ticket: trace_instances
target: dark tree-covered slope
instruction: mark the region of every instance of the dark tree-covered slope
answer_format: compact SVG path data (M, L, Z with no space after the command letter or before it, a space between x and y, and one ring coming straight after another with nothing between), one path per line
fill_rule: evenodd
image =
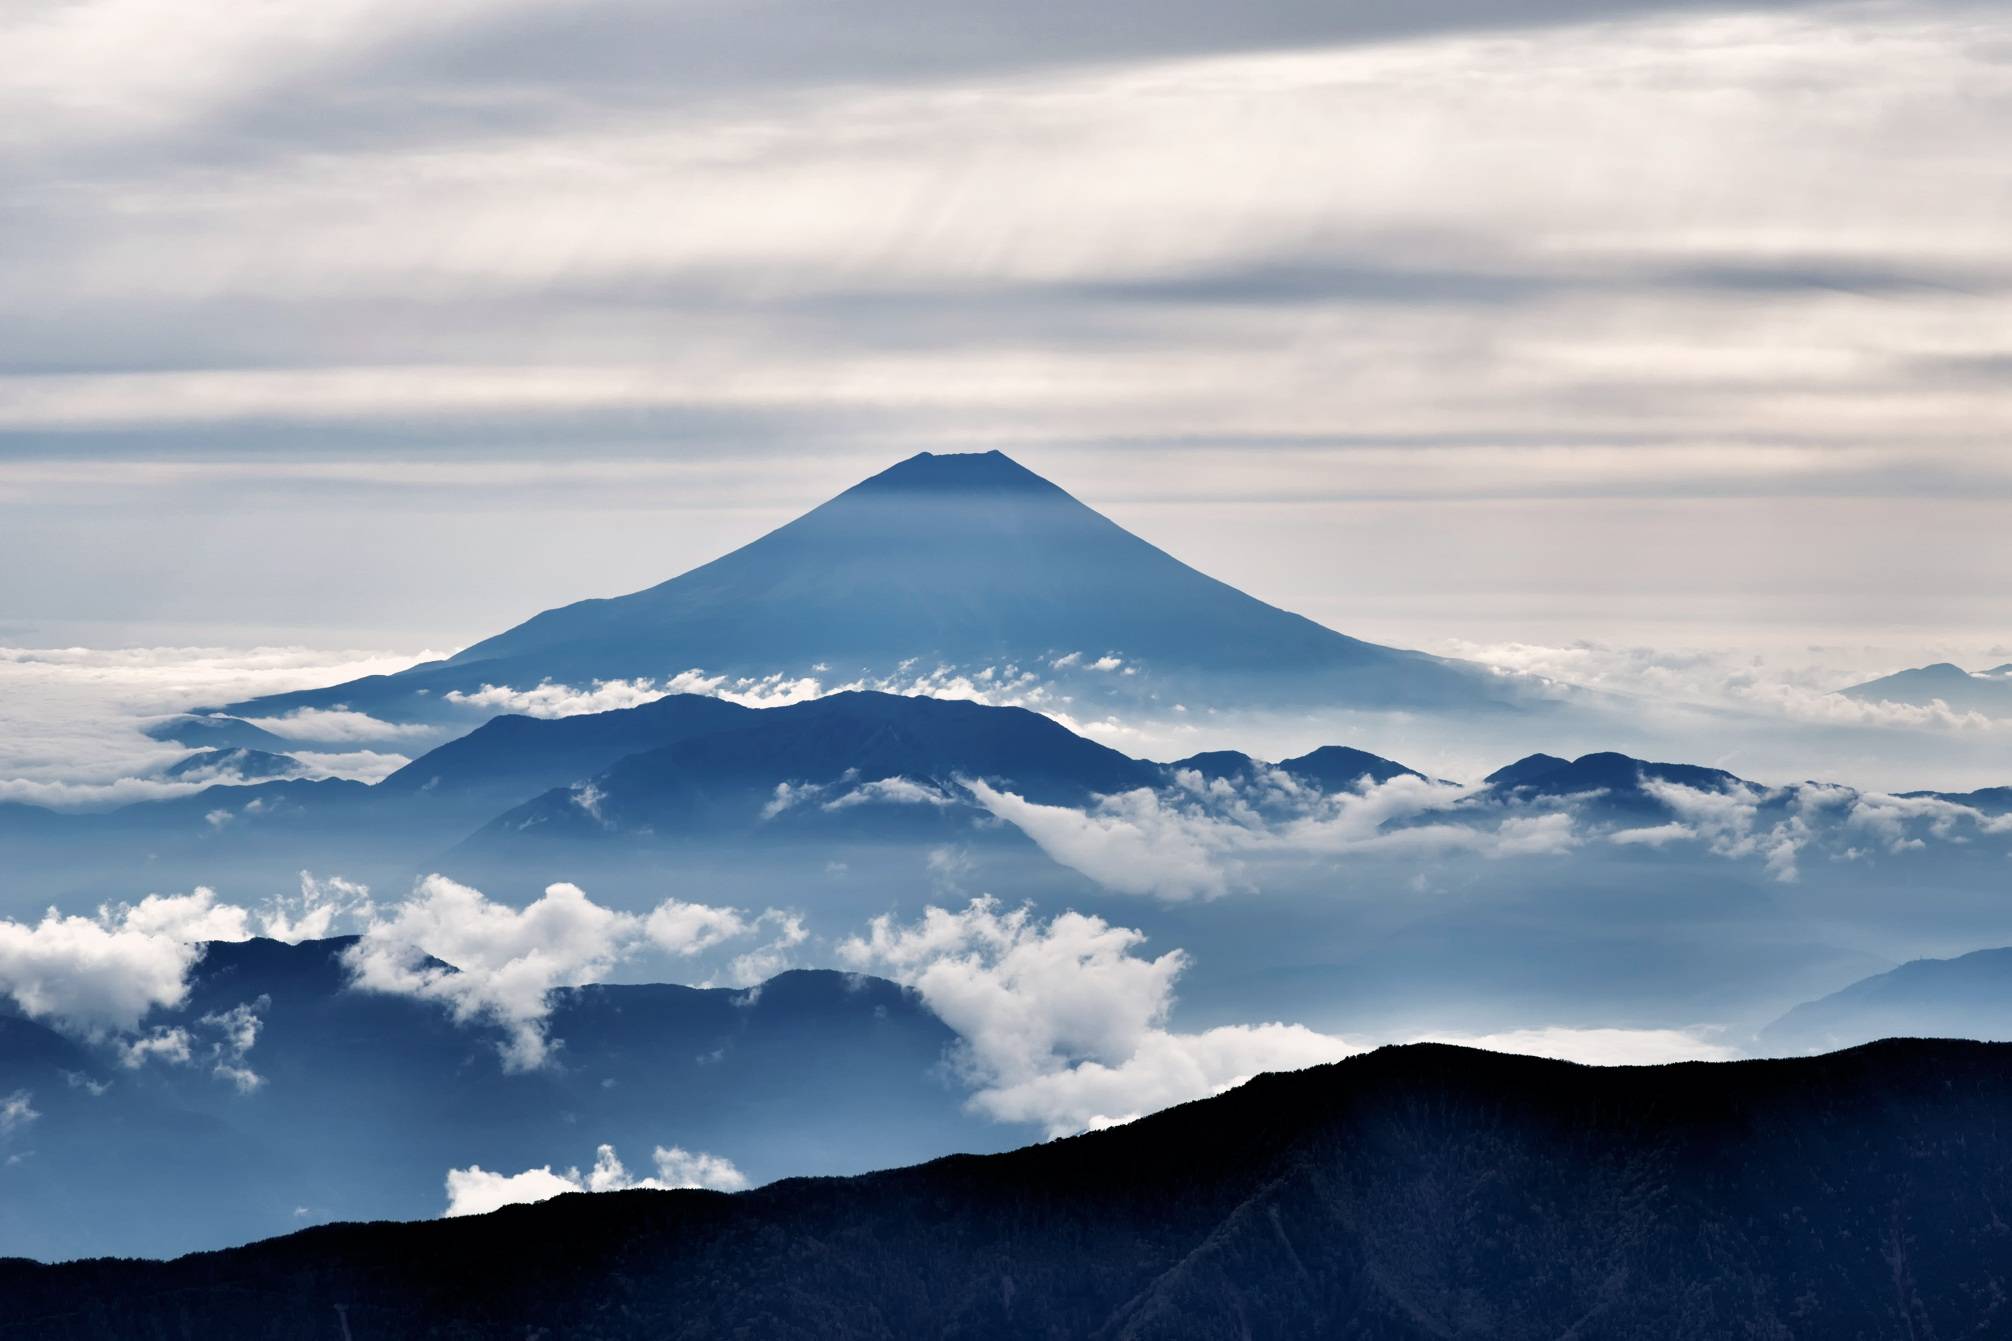
M1924 1337L2005 1335L2012 1325L2012 1047L1915 1040L1809 1059L1602 1070L1432 1045L1394 1048L1295 1075L1262 1077L1236 1091L1113 1130L997 1156L965 1157L849 1180L793 1180L745 1194L641 1193L577 1196L456 1223L339 1226L171 1263L0 1264L0 1337L185 1337L1198 1337Z

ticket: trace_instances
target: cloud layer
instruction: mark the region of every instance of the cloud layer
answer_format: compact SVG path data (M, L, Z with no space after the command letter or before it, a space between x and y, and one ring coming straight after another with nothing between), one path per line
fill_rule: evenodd
M1345 627L1423 592L1524 598L1516 617L1644 593L1789 611L1837 598L1849 615L1987 606L2004 566L2005 422L2006 18L1991 6L1631 3L1159 6L1107 18L975 0L929 11L879 3L839 21L803 3L731 11L596 1L560 19L517 0L456 0L416 16L370 0L315 7L191 4L168 26L124 0L93 0L1 19L14 61L0 91L1 183L18 208L1 274L13 318L0 351L0 567L39 575L16 617L299 618L303 575L344 572L315 591L324 618L476 633L545 604L647 584L743 540L909 448L1005 444L1207 567ZM1846 563L1825 538L1877 518Z

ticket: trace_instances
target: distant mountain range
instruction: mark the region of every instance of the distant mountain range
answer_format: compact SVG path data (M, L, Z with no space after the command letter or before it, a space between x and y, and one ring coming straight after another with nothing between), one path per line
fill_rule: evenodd
M244 746L199 751L175 768L196 779L216 774L248 780L100 814L57 813L22 805L0 806L0 829L25 872L39 859L66 872L89 870L93 843L110 855L142 842L158 873L187 863L191 880L209 879L209 862L228 857L284 864L281 875L328 860L344 870L379 852L398 870L455 855L509 866L536 851L550 855L554 878L578 878L565 864L586 853L670 844L732 847L758 835L766 843L1016 841L1019 833L978 802L968 784L977 780L1040 805L1091 808L1099 797L1140 789L1179 790L1181 778L1246 787L1265 769L1288 776L1310 795L1342 793L1423 773L1401 762L1337 744L1271 765L1236 751L1217 751L1161 764L1124 755L1033 711L953 699L850 690L787 706L755 709L704 695L671 695L636 707L550 719L504 714L426 753L376 785L282 776L255 783L258 772L284 773L290 760ZM1804 798L1800 789L1752 783L1726 770L1604 752L1568 759L1536 753L1491 773L1460 813L1436 813L1433 821L1487 819L1509 809L1567 808L1612 824L1675 823L1683 792L1734 795L1764 822L1784 821ZM2012 810L2012 788L1969 793L1909 793L1997 816Z
M1759 1032L1759 1043L1766 1051L1783 1054L1817 1053L1889 1036L1954 1037L2012 1041L2012 948L1992 948L1946 959L1916 959L1793 1009Z
M1973 673L1951 663L1942 662L1914 668L1841 689L1838 694L1866 702L1886 702L1925 707L1938 701L1959 712L1972 712L1993 717L2012 716L2012 662Z
M1263 1076L1232 1092L1117 1128L1006 1154L960 1158L847 1180L790 1180L746 1193L632 1192L574 1196L433 1225L334 1225L241 1249L169 1262L0 1263L0 1338L485 1336L648 1337L1284 1338L1627 1337L1712 1341L1728 1336L1915 1337L2000 1334L2005 1326L2006 1207L2012 1198L2012 1046L1898 1040L1816 1059L1600 1069L1430 1045L1393 1048L1298 1074Z
M193 880L209 879L212 862L230 856L267 861L283 874L326 860L351 870L374 852L422 865L448 853L510 861L537 847L575 855L633 842L736 845L757 834L767 843L837 839L1001 842L1018 837L973 800L964 784L981 779L1038 803L1088 807L1098 795L1170 785L1182 770L1250 777L1261 761L1231 752L1165 764L1136 759L1078 735L1038 712L951 699L852 690L784 707L754 709L703 695L672 695L636 707L550 719L504 714L426 753L377 784L294 778L214 785L189 794L100 813L59 813L21 804L0 806L0 831L25 870L39 859L69 875L88 869L94 849L113 856L142 841L158 875L186 862ZM1416 772L1365 751L1332 745L1276 766L1317 790L1340 790ZM191 754L191 771L230 759L266 760L248 749Z
M787 525L697 569L640 592L551 609L441 661L322 689L267 696L230 706L231 714L264 718L304 708L348 707L397 722L452 720L451 695L502 685L525 691L546 682L584 687L605 680L664 679L694 669L725 676L817 675L827 686L941 666L1111 679L1087 666L1137 674L1158 693L1222 692L1236 702L1450 710L1495 709L1519 701L1514 685L1480 667L1354 639L1264 603L1183 564L998 452L940 456L924 452L859 484Z
M724 1155L756 1182L788 1173L847 1173L949 1151L1002 1149L1028 1133L970 1116L941 1068L955 1035L911 994L885 981L835 972L788 972L750 990L606 984L562 990L554 997L548 1032L558 1044L554 1066L522 1074L502 1069L492 1029L454 1024L436 1003L351 989L340 956L353 937L289 944L268 940L209 944L182 1007L152 1014L148 1031L186 1030L191 1055L122 1065L118 1046L70 1039L28 1019L0 1012L0 1099L22 1094L38 1116L0 1142L0 1255L173 1254L280 1233L300 1220L426 1218L441 1212L446 1170L476 1163L503 1170L592 1163L599 1142L643 1163L656 1144ZM259 1021L244 1054L211 1055L239 1007ZM214 1068L219 1059L259 1077L249 1093Z

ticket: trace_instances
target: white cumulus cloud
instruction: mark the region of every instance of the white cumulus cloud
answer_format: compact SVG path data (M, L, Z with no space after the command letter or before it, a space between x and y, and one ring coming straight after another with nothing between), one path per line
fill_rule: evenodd
M52 908L34 925L0 919L0 990L32 1018L50 1020L60 1028L90 1037L134 1029L152 1008L179 1005L186 993L186 975L202 954L202 940L245 938L245 910L217 903L212 891L201 888L185 896L148 895L139 904L101 907L95 917L62 915Z
M703 1189L730 1192L746 1189L749 1181L728 1158L675 1146L654 1149L655 1175L638 1178L632 1175L609 1144L598 1146L595 1163L584 1175L575 1167L556 1173L548 1165L508 1175L486 1170L477 1165L449 1170L446 1176L447 1205L443 1218L487 1213L506 1205L536 1202L569 1192L597 1193L638 1189L672 1190Z
M773 909L758 914L670 899L644 916L595 904L578 886L557 882L522 910L490 899L480 891L435 873L419 881L410 899L391 906L370 906L361 939L344 954L356 987L404 995L439 1003L460 1023L490 1025L503 1030L502 1055L507 1069L533 1069L547 1063L551 1046L546 1030L554 990L600 981L621 962L652 948L681 957L695 956L735 939L767 933L770 940L731 961L726 972L738 985L744 974L786 967L787 950L808 938L799 918Z
M1000 1120L1038 1123L1054 1135L1123 1120L1178 1102L1219 1092L1262 1070L1294 1068L1337 1059L1356 1049L1344 1040L1286 1023L1225 1027L1192 1035L1165 1028L1174 1000L1174 984L1188 960L1179 949L1146 958L1142 933L1071 911L1042 922L1027 908L1004 909L996 900L980 897L958 911L931 906L916 922L903 924L884 914L839 947L839 960L855 970L881 973L910 986L962 1038L960 1065L973 1086L972 1108Z

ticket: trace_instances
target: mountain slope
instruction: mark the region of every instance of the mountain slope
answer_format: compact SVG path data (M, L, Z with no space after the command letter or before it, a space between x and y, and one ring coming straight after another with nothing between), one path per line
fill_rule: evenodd
M1380 756L1351 747L1327 745L1302 756L1281 761L1278 768L1327 792L1351 790L1366 777L1377 784L1386 783L1400 776L1423 777L1417 770Z
M1504 701L1502 683L1462 664L1363 642L1275 608L1182 564L998 452L976 455L917 455L855 486L789 524L708 564L641 592L552 609L441 662L317 691L271 696L238 707L261 714L343 704L398 718L437 715L443 695L491 684L528 688L548 680L580 685L599 679L670 676L689 669L746 676L820 673L841 684L860 674L892 675L902 663L1042 668L1072 655L1091 662L1110 654L1166 682L1251 680L1297 698L1369 706L1478 707Z
M387 777L372 789L375 808L423 813L458 827L461 833L552 790L588 780L628 756L746 724L758 712L718 698L680 694L626 709L552 719L513 715L494 717L473 731L433 749Z
M1830 995L1795 1007L1761 1031L1759 1039L1768 1050L1785 1053L1811 1052L1857 1044L1873 1038L1899 1035L2012 1041L2012 948L1993 948L1948 959L1915 959L1890 971L1858 981Z
M1755 785L1727 771L1704 766L1647 761L1614 752L1597 752L1568 761L1545 753L1528 756L1493 772L1484 779L1493 797L1527 803L1532 800L1588 796L1590 809L1616 815L1669 815L1669 809L1652 791L1649 784L1667 784L1707 793L1743 792Z
M2004 1330L2007 1230L1997 1210L2012 1194L2012 1048L1900 1040L1812 1060L1600 1069L1430 1045L1390 1049L1299 1074L1263 1077L1231 1093L1111 1130L992 1157L967 1157L850 1180L792 1180L745 1194L639 1193L568 1197L460 1223L333 1226L234 1251L164 1263L0 1264L1 1337L230 1336L909 1337L1649 1337L1982 1335Z
M1951 663L1943 662L1909 669L1836 691L1841 695L1864 701L1926 706L1938 701L1959 712L1973 712L1995 717L2012 715L2012 663L1973 673Z
M113 1045L69 1040L38 1024L0 1014L0 1099L23 1093L39 1117L0 1137L0 1254L173 1253L243 1241L295 1227L297 1206L314 1219L424 1218L440 1212L445 1171L477 1163L494 1171L590 1163L601 1142L643 1167L657 1144L723 1155L756 1182L792 1173L850 1173L925 1154L1003 1148L1026 1133L963 1112L963 1091L942 1076L943 1059L957 1037L913 995L881 979L823 971L784 972L753 990L617 983L559 990L550 1003L551 1066L515 1073L502 1067L494 1027L456 1024L438 1003L355 990L340 957L351 937L291 944L267 940L210 944L182 1006L150 1016L148 1028L186 1031L188 1061L157 1057L127 1068ZM243 1055L216 1055L229 1020L258 1019ZM257 1075L248 1092L212 1068L221 1059Z
M700 832L712 838L762 828L771 833L802 829L804 820L825 818L856 833L876 820L940 822L946 809L973 810L960 801L959 779L984 778L1034 801L1081 805L1094 795L1160 783L1161 769L1088 740L1038 713L953 700L851 691L748 715L744 724L626 757L579 788L558 788L495 819L477 840L621 833L662 836Z

